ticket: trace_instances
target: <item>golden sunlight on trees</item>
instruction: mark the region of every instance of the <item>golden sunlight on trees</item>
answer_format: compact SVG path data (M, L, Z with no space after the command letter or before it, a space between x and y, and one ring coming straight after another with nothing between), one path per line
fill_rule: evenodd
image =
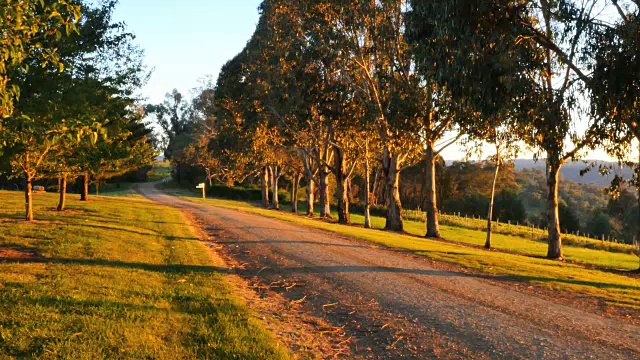
M465 144L491 144L496 151L488 161L491 173L486 211L488 225L486 247L491 247L491 223L497 198L501 201L512 195L499 192L501 173L523 148L545 163L544 205L541 212L548 235L548 258L563 259L561 221L575 218L559 195L561 184L560 172L567 163L581 158L587 149L604 148L622 164L638 170L637 159L628 159L629 149L639 142L637 111L637 60L629 64L640 52L637 27L638 4L632 2L570 1L493 1L455 0L436 2L419 0L369 1L303 1L264 0L261 6L261 17L254 34L243 51L223 67L216 85L201 92L208 105L197 110L198 96L181 122L188 123L187 145L174 144L183 152L174 164L179 175L206 172L206 179L229 185L247 182L260 183L263 207L280 208L278 187L283 178L290 184L297 211L298 187L306 189L306 214L330 218L332 201L337 207L338 223L350 224L350 206L355 200L368 215L373 202L386 212L386 230L404 231L403 214L403 172L422 166L420 209L426 212L426 237L440 238L439 214L443 206L442 151L464 139ZM638 176L616 180L620 186L638 186Z

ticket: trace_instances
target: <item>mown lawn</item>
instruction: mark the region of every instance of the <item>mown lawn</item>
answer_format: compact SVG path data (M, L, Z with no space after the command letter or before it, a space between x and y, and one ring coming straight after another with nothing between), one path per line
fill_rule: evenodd
M189 196L187 192L177 190L176 194L184 196L192 201L244 211L324 230L355 238L410 251L437 260L452 263L490 274L505 276L515 280L562 290L570 290L587 295L599 297L613 305L640 309L640 279L595 269L588 269L575 264L553 261L542 258L546 253L546 247L541 243L514 236L496 235L494 241L496 247L538 256L526 256L496 251L491 251L408 235L398 234L352 226L344 226L292 214L287 211L266 210L244 202L215 199L201 199ZM565 247L567 258L585 263L616 268L638 269L638 258L632 255L599 250ZM470 244L484 244L484 233L473 230L444 226L442 230L444 237L451 241ZM407 221L406 229L410 234L422 235L424 231L422 223ZM375 216L372 220L374 227L381 229L384 225L384 219ZM364 221L361 215L352 215L353 223L360 224Z
M116 358L147 359L209 358L214 359L289 359L290 355L261 324L226 279L226 271L215 266L203 243L198 241L178 211L152 203L139 197L119 198L99 197L87 203L79 203L73 194L69 196L69 211L61 213L54 212L56 194L36 194L35 200L36 223L30 224L22 221L23 194L11 192L0 192L0 357L17 358L28 357L82 359Z

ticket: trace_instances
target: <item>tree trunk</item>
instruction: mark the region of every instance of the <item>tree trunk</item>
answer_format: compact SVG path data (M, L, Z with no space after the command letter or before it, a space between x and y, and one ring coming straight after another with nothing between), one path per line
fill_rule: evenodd
M500 166L500 159L498 154L495 171L490 198L490 202L489 207L487 221L487 233L485 245L484 247L487 249L491 249L492 227L492 222L494 206L495 194L496 187Z
M100 179L98 178L97 178L94 180L95 184L95 195L98 196L99 194Z
M389 149L385 149L383 155L383 170L385 178L385 187L387 211L385 230L404 232L404 226L402 216L402 208L399 191L399 180L400 174L398 160L398 155L390 152Z
M364 183L365 181L364 188L364 218L365 216L364 225L365 228L371 228L370 205L370 190L371 186L370 181L370 169L368 149L368 145L367 143L365 158L365 176Z
M25 220L29 222L33 221L33 212L32 189L32 176L27 174L25 180L26 180L25 187L25 207L26 213Z
M83 185L81 195L81 201L88 201L89 186L89 182L90 176L89 178L89 173L85 173L82 177L83 181Z
M60 178L59 195L59 203L57 207L57 211L64 211L65 209L66 197L67 179L67 175L65 174Z
M210 188L211 187L214 185L212 183L211 170L207 168L206 170L207 178Z
M281 170L278 166L274 166L272 169L272 181L273 203L273 209L278 210L280 210L279 205L279 197L278 190L279 192L278 186L280 175Z
M321 166L319 174L320 178L320 201L319 199L320 207L320 217L325 218L331 218L330 204L329 193L329 187L328 180L330 173L326 165Z
M262 207L264 208L268 208L269 206L269 190L268 186L269 180L269 172L267 167L264 167L261 172L261 177L262 199Z
M636 186L638 194L638 209L639 209L638 213L639 219L638 217L637 228L637 235L636 237L638 242L640 243L640 176L639 174L636 180ZM640 156L640 136L638 137L639 153L639 158ZM639 274L640 272L640 264L639 262L639 267L637 271ZM638 256L640 259L640 248L638 249L639 251ZM640 157L638 163L637 167L638 166L640 166Z
M637 231L638 240L640 243L640 174L638 174L637 177L636 182L636 186L638 194L638 209L639 207L638 216L639 216L637 224L638 224ZM640 135L638 138L639 149L638 147L639 153L639 158L638 165L636 166L640 167Z
M293 178L292 185L292 197L291 195L292 203L292 212L297 214L298 212L298 194L301 177L301 174L297 173L295 173Z
M547 216L548 238L548 251L547 258L554 259L563 260L564 258L563 254L559 214L559 200L558 195L559 175L561 164L559 160L555 159L547 159Z
M346 155L343 149L335 147L334 154L334 159L335 165L334 167L337 187L336 191L338 200L338 222L341 224L350 224L348 185L348 172L346 164Z
M374 200L373 204L378 205L380 200L383 196L384 194L385 182L384 175L384 171L380 171L384 169L382 169L378 167L375 172L374 179L373 189L372 192L374 196Z
M426 150L426 184L427 188L426 195L426 238L440 238L441 236L439 225L439 212L437 204L436 177L436 154L434 148L433 143L428 143Z
M268 178L267 179L267 185L269 190L267 190L272 192L273 188L274 180L273 174L273 170L271 166L268 166L267 169ZM271 193L271 197L269 203L271 205L274 199L273 196L273 193Z
M315 197L314 199L315 191L315 185L314 181L310 178L309 177L306 193L307 216L314 216L314 211Z
M637 233L637 240L640 244L640 218L639 217ZM638 188L638 200L637 198L638 204L638 208L640 209L640 186ZM639 267L637 271L639 274L640 272L640 260L639 262ZM637 254L640 259L640 246L638 249L639 253ZM639 214L640 212L640 210L639 209Z

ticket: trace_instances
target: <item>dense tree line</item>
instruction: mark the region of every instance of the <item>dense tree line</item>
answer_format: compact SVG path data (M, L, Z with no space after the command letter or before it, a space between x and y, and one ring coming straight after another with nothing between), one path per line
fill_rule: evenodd
M441 151L463 138L469 143L482 142L494 145L495 153L489 160L493 173L468 185L484 189L477 192L487 198L488 221L497 215L492 211L494 203L509 195L501 186L501 172L522 146L534 151L538 160L546 162L545 227L549 233L548 258L562 259L562 204L559 197L560 170L565 163L579 158L586 150L602 147L636 171L634 178L616 180L611 192L618 197L629 184L640 191L638 159L629 159L629 148L638 146L637 109L640 71L634 68L639 51L638 4L632 1L518 1L424 0L345 1L339 0L305 1L265 0L261 6L261 18L254 34L243 51L225 65L214 88L202 92L206 105L190 124L196 128L178 164L190 164L205 169L208 177L228 184L256 176L262 185L264 206L269 205L269 193L277 197L279 179L284 176L297 185L304 184L308 190L305 201L312 216L316 186L321 217L330 217L330 193L335 192L339 223L349 224L350 191L355 177L361 178L365 213L378 193L386 209L386 230L402 231L403 182L400 174L421 165L425 192L419 206L427 212L426 237L440 237L438 215L444 204L438 170Z
M132 43L133 35L127 32L125 26L112 20L112 14L118 1L108 0L97 2L71 1L10 1L2 7L3 18L12 21L2 23L2 72L3 112L0 121L0 169L14 178L23 179L27 220L33 220L32 185L37 179L55 179L59 180L60 202L57 210L64 210L68 182L82 178L82 200L87 200L89 184L92 178L97 190L101 181L151 163L156 153L149 137L150 131L143 122L144 112L137 104L136 92L146 80L147 73L142 62L142 52ZM31 24L32 28L25 30L26 24Z

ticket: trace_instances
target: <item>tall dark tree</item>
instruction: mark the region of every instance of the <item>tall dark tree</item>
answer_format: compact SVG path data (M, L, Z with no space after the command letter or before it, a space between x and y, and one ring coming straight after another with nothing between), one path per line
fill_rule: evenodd
M638 206L640 206L640 158L632 159L631 155L635 149L640 157L640 5L636 2L626 2L611 1L618 14L617 20L612 27L601 27L590 43L592 50L596 55L596 62L593 73L594 81L590 89L592 94L591 109L593 115L603 119L603 125L597 129L597 135L609 153L618 159L621 164L635 170L633 177L625 179L616 176L612 184L613 196L618 197L626 184L636 188L638 196ZM640 239L640 227L637 227L636 239ZM640 224L640 217L635 221Z
M502 85L508 88L513 84L510 73L518 76L514 78L528 80L531 85L519 102L520 113L524 115L518 117L523 129L523 140L538 151L537 156L546 158L547 180L547 206L549 237L548 258L563 259L559 211L558 186L560 169L566 161L580 157L581 151L594 145L596 139L593 130L598 126L596 117L582 117L589 122L584 130L585 126L577 127L579 115L584 115L584 109L580 105L584 103L583 90L593 83L593 78L585 69L594 64L593 53L587 44L594 31L603 21L600 2L596 0L581 2L567 1L499 1L483 2L471 0L459 0L437 3L441 11L433 17L445 21L431 22L438 29L444 29L445 46L441 50L453 56L453 66L462 61L462 76L477 74L475 68L485 66L503 67L503 61L475 61L488 54L490 59L499 59L505 55L507 60L505 70L516 70L507 72ZM498 88L493 86L497 81L478 81L477 86L483 96L488 97L491 108L495 104L493 95ZM430 7L427 1L416 1L416 9ZM475 47L477 39L486 46ZM496 71L488 71L488 77L494 77ZM472 76L471 80L478 80L482 77ZM443 75L450 76L446 70ZM466 50L460 54L459 49Z

